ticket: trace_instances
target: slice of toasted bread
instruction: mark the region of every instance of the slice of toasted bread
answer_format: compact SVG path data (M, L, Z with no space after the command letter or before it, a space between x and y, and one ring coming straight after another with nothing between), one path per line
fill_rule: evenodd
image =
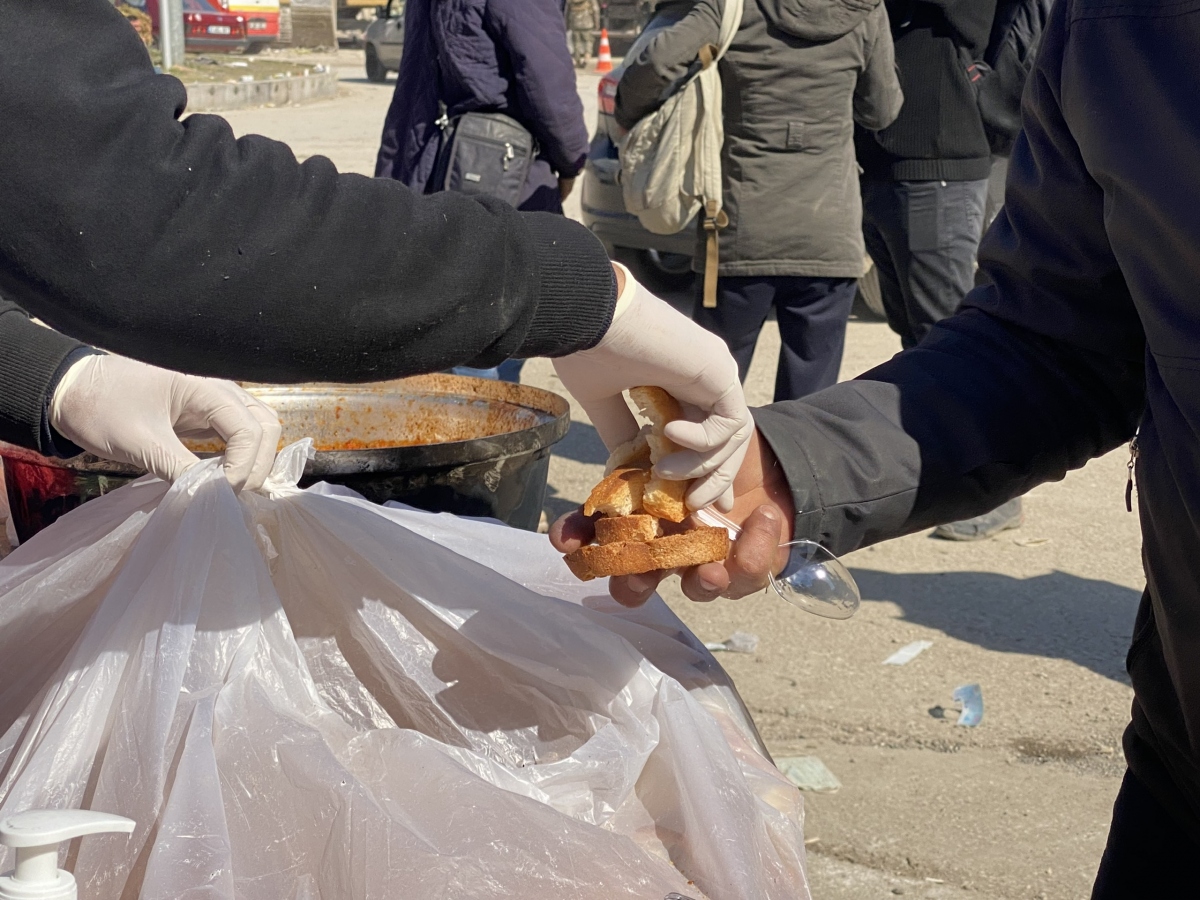
M602 517L596 520L595 525L596 543L606 544L624 541L650 541L662 535L660 520L650 515L641 514L621 517Z
M645 512L678 524L689 514L683 499L691 481L666 480L651 476L643 488L642 499L642 507Z
M651 426L643 426L634 438L620 445L611 452L606 463L605 474L607 476L617 469L626 467L651 468L651 450L647 439L651 431Z
M656 570L677 568L724 560L728 554L730 546L728 532L723 528L702 526L694 530L645 541L628 541L599 545L584 546L563 557L574 576L584 581L599 577L637 574Z
M594 487L583 507L584 514L590 516L599 511L607 516L629 516L642 510L643 491L650 476L648 469L634 468L620 468L606 477Z

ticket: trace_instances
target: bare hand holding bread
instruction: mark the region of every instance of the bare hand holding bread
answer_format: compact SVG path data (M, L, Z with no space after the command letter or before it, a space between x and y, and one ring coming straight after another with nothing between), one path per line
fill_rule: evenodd
M679 449L665 434L667 424L683 417L681 406L661 388L640 386L630 389L630 397L650 423L632 439L618 446L610 456L605 478L594 488L583 507L584 516L600 516L595 522L596 544L584 545L564 557L571 570L579 579L636 574L686 567L725 560L731 546L726 529L706 526L681 527L689 512L683 501L689 482L657 478L650 467Z
M795 513L788 484L782 470L768 444L755 432L750 439L748 451L735 480L736 499L734 509L726 516L741 527L741 533L724 560L683 567L612 577L608 581L609 594L621 604L632 607L640 606L652 595L661 580L671 574L679 573L682 592L693 601L706 602L721 597L736 598L757 592L767 584L767 571L779 571L787 557L778 550L779 544L792 539L792 526ZM598 540L602 531L635 527L622 518L584 516L582 509L561 516L552 524L549 536L552 543L561 553L570 554L582 546ZM608 542L624 538L615 535ZM656 524L662 521L649 516ZM631 519L642 519L636 513Z

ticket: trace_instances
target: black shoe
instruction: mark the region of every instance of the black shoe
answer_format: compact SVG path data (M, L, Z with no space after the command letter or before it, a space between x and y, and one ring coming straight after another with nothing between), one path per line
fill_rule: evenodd
M934 537L957 541L974 541L989 538L1005 530L1018 528L1023 522L1021 499L1019 497L1005 503L988 513L969 519L938 526L933 532Z

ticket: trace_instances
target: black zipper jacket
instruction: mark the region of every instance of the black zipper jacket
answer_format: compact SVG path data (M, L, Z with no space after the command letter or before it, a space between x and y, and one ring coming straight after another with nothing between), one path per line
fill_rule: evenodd
M419 197L395 181L338 173L327 158L315 157L299 164L287 146L255 135L236 140L224 119L206 114L183 118L186 92L174 77L156 75L138 37L107 0L0 0L0 293L64 334L149 363L199 374L269 382L377 380L464 364L491 365L509 356L560 355L595 344L607 328L615 301L614 275L601 245L585 228L558 215L517 212L501 202L446 193ZM0 439L41 447L43 392L74 345L30 331L34 326L9 307L0 307Z
M985 511L1130 439L1140 421L1137 481L1147 582L1127 661L1136 697L1124 745L1129 766L1194 839L1200 844L1200 291L1200 146L1194 138L1200 129L1200 0L1114 2L1110 0L1057 0L1023 99L1023 129L1011 159L1005 207L983 241L980 264L993 283L969 294L960 313L938 324L922 344L855 380L806 399L759 410L756 421L782 462L796 501L798 534L818 538L838 552ZM1112 485L1113 503L1123 503L1123 485Z

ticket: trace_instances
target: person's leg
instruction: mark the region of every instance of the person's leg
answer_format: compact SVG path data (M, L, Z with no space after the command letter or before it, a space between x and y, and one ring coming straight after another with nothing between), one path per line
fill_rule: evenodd
M862 181L861 188L863 207L863 234L866 251L876 267L885 314L890 328L901 337L902 345L906 347L915 344L908 318L905 283L901 276L901 267L906 268L907 246L906 230L903 225L898 191L894 182Z
M1008 168L1008 157L995 156L992 160L992 166L988 181L987 197L984 221L984 231L988 228L1003 206Z
M1008 159L1004 157L993 157L991 173L989 177L983 229L985 233L999 213L1003 206L1008 167ZM989 279L983 269L976 268L973 284L977 287L988 283Z
M501 363L496 369L499 380L510 383L520 384L520 374L525 363L525 359L508 359Z
M974 284L975 259L983 227L988 181L983 179L974 181L946 182L938 181L900 182L908 242L907 272L901 272L901 277L906 278L908 290L908 314L913 336L918 343L938 321L953 314Z
M857 280L850 278L795 277L781 280L775 303L781 338L781 345L775 385L774 402L801 398L836 383L842 359L847 322L854 299Z
M696 322L725 341L738 365L740 378L744 383L760 331L775 299L777 278L767 277L719 277L717 289L717 307L708 309L703 306L703 278L698 276L693 317Z
M937 527L932 533L934 537L956 541L974 541L986 539L1006 530L1018 528L1023 524L1023 514L1022 499L1018 497L1005 502L989 512L972 518L944 524Z
M1144 897L1159 900L1181 900L1200 896L1200 880L1195 861L1200 849L1181 829L1147 789L1132 773L1127 771L1116 799L1107 843L1091 895L1092 900L1139 900Z
M490 380L499 380L499 367L483 369L466 366L456 366L446 370L451 374L469 377L473 377L484 378Z
M975 283L975 259L983 229L988 180L962 182L899 182L906 205L905 220L908 233L907 281L910 319L914 337L918 343L938 321L953 314ZM990 512L968 519L944 524L933 530L934 537L959 541L983 540L1006 530L1019 527L1023 521L1022 500L1015 497Z

